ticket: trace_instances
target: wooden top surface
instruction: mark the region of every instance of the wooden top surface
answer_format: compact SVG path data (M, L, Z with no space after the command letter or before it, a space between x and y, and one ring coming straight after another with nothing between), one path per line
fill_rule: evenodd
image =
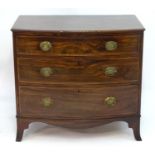
M86 32L101 31L105 32L110 31L129 31L140 30L144 30L143 26L136 17L137 16L131 15L86 15L81 16L73 15L65 15L63 16L55 15L53 16L19 16L17 20L12 28L12 31L38 31L57 32Z

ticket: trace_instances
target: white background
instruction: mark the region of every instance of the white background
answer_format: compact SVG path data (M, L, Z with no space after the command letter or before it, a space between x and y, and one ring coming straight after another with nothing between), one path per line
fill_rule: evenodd
M155 19L155 7L154 0L75 0L45 0L41 1L37 0L3 0L5 1L0 0L0 155L21 154L25 155L32 154L40 155L45 154L77 155L86 154L92 155L97 154L109 154L107 155L116 154L145 154L154 155L155 153L154 141L155 137L155 111L154 113L155 105L154 97L155 87ZM12 38L10 30L17 16L23 14L46 14L50 15L55 14L77 14L75 15L84 14L135 14L141 21L146 29L144 43L144 55L143 78L142 108L141 129L142 142L134 141L132 130L128 128L126 123L120 122L111 123L111 124L87 130L72 131L40 123L31 124L29 129L25 132L23 140L20 144L15 141L16 132L15 107L14 74L13 69Z

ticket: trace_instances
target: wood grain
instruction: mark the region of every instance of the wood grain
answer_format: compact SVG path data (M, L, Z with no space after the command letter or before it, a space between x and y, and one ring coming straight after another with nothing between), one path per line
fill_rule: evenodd
M22 116L27 116L43 118L62 118L60 119L67 118L85 118L111 117L123 115L130 115L137 114L138 108L137 110L138 92L138 86L118 86L114 88L112 87L93 87L79 88L81 87L73 88L69 88L61 87L57 88L39 87L33 87L21 86L20 89L20 95L19 99L20 105L20 112ZM110 107L105 104L105 97L112 96L116 97L117 101L116 105ZM50 97L54 102L54 104L48 107L44 107L42 104L42 99L45 97Z
M110 55L126 55L133 56L138 55L138 49L139 35L120 35L110 36L103 35L102 37L98 38L96 37L91 39L91 37L84 39L82 39L78 40L78 36L74 39L69 40L69 37L66 41L66 39L62 39L59 37L56 38L52 37L52 33L50 37L50 35L46 36L24 36L20 36L20 35L16 37L16 41L17 53L21 55L27 55L38 56L36 55L43 56L80 56L99 55L103 56ZM114 41L118 43L118 47L116 50L112 51L108 51L105 49L105 45L107 41ZM47 52L43 52L40 48L40 43L44 41L49 41L52 45L52 46L51 50Z
M86 128L100 125L115 121L126 121L133 130L134 134L136 140L141 140L140 133L140 117L141 95L142 69L143 37L144 28L140 23L135 16L49 16L20 16L12 29L13 32L14 58L16 93L17 121L17 141L21 141L24 131L31 122L42 122L55 125L72 128ZM43 41L50 41L52 44L52 49L46 53L41 51L39 45ZM116 41L118 44L118 48L112 52L105 50L105 43L108 41ZM40 73L41 67L51 67L54 73L48 77L43 77ZM115 96L117 100L117 104L111 107L107 106L104 101L107 96ZM115 67L118 72L113 76L107 76L104 72L106 67ZM47 108L43 106L42 99L47 97L51 99L55 103ZM76 25L77 22L81 24Z
M111 83L123 83L134 82L134 83L138 82L139 68L138 61L136 58L128 59L106 59L99 57L93 58L95 57L86 57L88 58L82 57L51 57L50 59L44 58L46 59L36 58L38 59L28 58L18 58L17 62L18 66L18 78L20 82L32 83L45 84L49 84L66 82L70 83L71 82L102 83L102 84ZM53 74L52 74L48 77L44 77L44 76L40 74L40 69L44 67L49 67L53 69ZM111 67L109 66L113 66L117 68L117 73L113 76L109 76L105 74L105 71L106 67Z
M74 32L72 33L79 32L88 32L92 31L99 32L97 31L104 32L108 32L113 31L111 32L122 31L142 31L145 29L144 28L137 18L136 16L132 15L85 15L78 16L80 15L61 15L63 16L58 15L46 16L48 15L42 16L34 16L30 15L28 16L19 16L19 17L16 22L12 28L12 31L16 32L19 31L26 31L37 32L35 31L44 32L62 32L60 33L67 32Z
M112 118L113 117L108 118L96 119L52 119L44 118L46 119L41 118L23 117L17 117L17 128L18 126L17 132L17 136L16 141L20 142L22 139L23 134L24 130L28 128L29 124L33 123L34 122L40 122L49 124L57 126L59 126L72 129L82 129L91 128L97 126L99 126L113 122L122 121L126 121L124 122L128 123L129 127L133 129L133 132L136 140L140 141L141 139L139 129L140 116L133 115L129 115L129 116L118 117Z

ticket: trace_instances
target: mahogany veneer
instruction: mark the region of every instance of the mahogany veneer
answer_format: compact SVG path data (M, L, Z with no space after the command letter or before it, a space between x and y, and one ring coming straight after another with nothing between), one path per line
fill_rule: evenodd
M17 20L12 29L13 33L14 58L16 93L17 111L17 141L21 141L24 129L28 128L28 125L33 122L41 122L71 128L86 128L101 125L115 121L126 121L133 130L136 140L141 140L140 133L140 113L141 97L142 63L143 37L144 28L134 15L121 15L117 16L20 16Z

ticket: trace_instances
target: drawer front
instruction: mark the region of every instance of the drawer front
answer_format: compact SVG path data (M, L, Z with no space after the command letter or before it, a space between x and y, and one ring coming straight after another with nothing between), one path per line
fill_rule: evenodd
M133 55L137 55L138 53L139 36L137 35L120 35L116 36L104 36L101 38L97 38L91 39L91 36L90 38L80 39L70 39L64 40L66 39L61 39L61 37L57 39L47 36L17 36L16 39L16 50L18 54L29 55L33 55L50 56L57 55L61 56L61 55L65 56L88 55L111 55L111 54L115 55L126 54Z
M102 83L104 84L109 83L118 83L137 82L138 80L139 73L138 68L139 70L138 60L136 59L127 59L109 60L101 58L96 58L88 57L90 58L80 57L52 57L49 59L42 59L18 58L18 78L20 82L37 83L43 84L71 82Z
M19 106L21 115L25 116L42 117L46 117L50 118L51 117L62 118L60 117L67 118L90 118L103 117L107 117L136 114L138 109L138 86L131 86L109 87L104 87L80 88L55 88L31 87L23 86L19 88L19 101L20 105Z

